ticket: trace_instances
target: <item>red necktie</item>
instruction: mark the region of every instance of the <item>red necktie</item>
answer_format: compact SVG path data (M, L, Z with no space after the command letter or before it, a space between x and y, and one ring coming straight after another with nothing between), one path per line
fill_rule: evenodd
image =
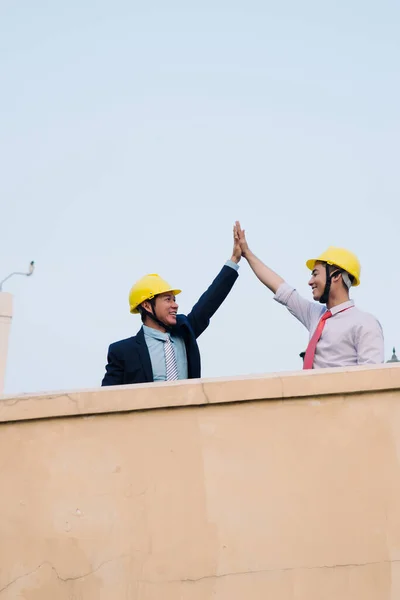
M332 316L331 310L327 310L322 316L312 337L309 342L305 355L303 365L303 369L312 369L316 350L317 343L321 337L325 325L325 321Z

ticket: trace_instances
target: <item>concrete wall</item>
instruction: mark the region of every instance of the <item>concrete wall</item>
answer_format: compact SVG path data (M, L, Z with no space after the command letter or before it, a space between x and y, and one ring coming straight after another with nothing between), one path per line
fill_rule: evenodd
M11 325L13 308L13 297L10 293L4 292L0 292L0 395L2 395L4 387L7 359L8 349L8 344Z
M0 600L211 600L399 600L400 594L400 368L396 364L371 368L277 375L264 377L133 386L41 396L5 397L0 403Z

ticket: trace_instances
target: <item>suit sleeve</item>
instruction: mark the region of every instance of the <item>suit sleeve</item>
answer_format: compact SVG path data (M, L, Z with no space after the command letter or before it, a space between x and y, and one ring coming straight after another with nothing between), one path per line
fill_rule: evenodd
M234 269L225 265L207 290L203 294L187 316L196 338L200 336L208 326L211 318L221 305L231 290L238 276L238 272Z
M102 381L102 386L123 385L124 362L117 355L115 348L111 344L108 350L107 358L106 373Z

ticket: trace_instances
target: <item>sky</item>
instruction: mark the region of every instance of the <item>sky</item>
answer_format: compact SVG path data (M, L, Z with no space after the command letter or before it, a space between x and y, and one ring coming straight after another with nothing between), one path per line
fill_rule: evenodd
M397 309L400 287L397 268L400 192L400 4L394 0L285 1L253 0L152 1L118 0L71 0L67 2L0 0L0 215L0 279L36 260L36 270L31 278L14 277L3 288L14 295L14 315L10 339L5 394L98 387L103 376L108 344L137 333L140 317L129 314L128 295L131 285L146 273L158 273L184 292L179 296L180 312L187 313L232 254L232 223L240 219L252 251L309 299L307 260L333 245L347 247L358 255L362 265L361 285L352 294L358 307L374 314L383 325L387 360L394 344L400 346L400 319ZM199 341L204 378L300 370L299 354L306 346L309 332L273 299L242 258L239 280Z

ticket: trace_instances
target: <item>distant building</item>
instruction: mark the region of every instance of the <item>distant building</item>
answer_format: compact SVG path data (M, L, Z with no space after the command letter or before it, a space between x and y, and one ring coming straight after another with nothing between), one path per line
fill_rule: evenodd
M395 347L393 347L393 353L391 359L388 360L387 363L393 363L400 362L396 354Z

